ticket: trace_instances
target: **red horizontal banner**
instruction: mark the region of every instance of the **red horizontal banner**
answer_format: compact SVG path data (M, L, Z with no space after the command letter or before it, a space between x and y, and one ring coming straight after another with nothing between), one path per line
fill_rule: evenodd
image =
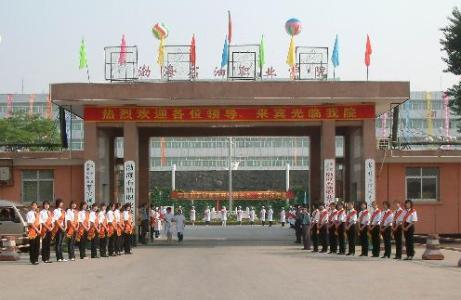
M291 191L286 192L284 191L239 191L237 192L233 192L232 195L233 200L280 200L293 199L295 194ZM229 199L229 192L219 191L201 191L181 192L173 191L170 196L172 200L225 200Z
M273 122L282 121L293 122L298 121L335 120L351 120L374 119L375 115L374 105L349 105L343 106L337 105L335 106L262 106L224 107L151 107L135 106L113 107L103 107L89 106L85 107L84 116L85 121L114 122L112 121L155 122L237 122L243 122L247 121L258 122L265 122L269 121Z

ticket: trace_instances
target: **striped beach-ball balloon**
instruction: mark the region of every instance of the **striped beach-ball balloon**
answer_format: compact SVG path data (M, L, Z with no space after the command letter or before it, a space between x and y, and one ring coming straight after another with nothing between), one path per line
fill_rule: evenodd
M162 39L166 39L168 36L168 32L169 34L168 28L162 23L157 23L152 27L152 31L155 37L160 40Z
M302 26L301 21L298 19L294 18L290 18L290 19L286 21L285 26L286 31L289 35L293 36L297 35L301 32Z

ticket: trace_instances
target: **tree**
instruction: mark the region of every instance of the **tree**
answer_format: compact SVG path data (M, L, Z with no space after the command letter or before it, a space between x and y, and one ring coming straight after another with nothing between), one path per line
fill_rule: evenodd
M0 147L4 147L6 151L25 150L39 150L55 148L60 142L58 129L55 121L44 118L38 115L34 115L30 116L25 113L13 113L10 117L0 119Z
M448 66L445 72L449 72L455 75L461 75L461 13L457 7L452 10L452 15L448 17L449 24L445 27L441 29L443 37L440 41L442 46L442 50L446 52L447 57L442 58L447 64ZM447 95L451 98L449 105L452 111L458 116L456 119L461 121L461 82L460 82L447 90ZM461 132L461 128L459 126L457 131Z

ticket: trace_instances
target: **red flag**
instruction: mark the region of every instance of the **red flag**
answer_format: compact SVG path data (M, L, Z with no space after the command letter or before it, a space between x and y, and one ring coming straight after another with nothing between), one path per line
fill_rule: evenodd
M6 115L7 117L11 117L13 112L13 95L8 95L7 98L7 110Z
M194 34L191 41L190 50L190 57L189 57L191 65L194 67L196 64L196 49L195 34Z
M35 100L35 94L31 94L29 98L29 116L32 116L34 113L33 108Z
M365 65L368 67L370 65L371 61L371 57L372 51L370 39L368 33L367 36L366 48L365 55Z
M52 104L51 97L49 94L47 97L47 105L46 114L46 118L51 119L52 117Z
M227 35L228 39L228 43L231 44L232 38L232 25L231 14L229 10L228 12L228 33Z

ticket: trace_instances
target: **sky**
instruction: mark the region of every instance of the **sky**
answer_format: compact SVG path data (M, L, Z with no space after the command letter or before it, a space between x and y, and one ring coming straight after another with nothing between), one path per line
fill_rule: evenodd
M288 78L288 68L285 63L290 39L284 28L285 20L294 17L300 19L303 26L302 32L296 37L296 46L327 46L332 51L335 35L339 35L340 51L340 64L335 74L342 80L366 80L364 57L366 34L370 35L373 50L370 69L370 80L398 81L410 81L411 90L444 90L457 82L458 78L443 71L445 67L439 41L442 35L439 29L447 24L447 18L455 6L460 4L459 0L347 0L300 0L194 0L157 1L151 0L79 0L0 0L0 93L36 93L47 92L50 83L87 81L86 72L78 69L80 40L84 37L87 47L89 70L92 82L104 82L104 47L120 45L122 33L126 35L127 45L137 45L139 50L139 65L149 65L153 71L151 78L159 78L159 69L156 58L159 41L153 37L151 30L154 23L163 22L170 28L166 44L189 44L192 34L196 34L197 54L197 64L199 68L199 79L213 79L213 71L220 63L223 44L227 30L227 10L232 12L233 44L258 44L262 33L265 39L266 67L273 66L277 73L277 78Z

